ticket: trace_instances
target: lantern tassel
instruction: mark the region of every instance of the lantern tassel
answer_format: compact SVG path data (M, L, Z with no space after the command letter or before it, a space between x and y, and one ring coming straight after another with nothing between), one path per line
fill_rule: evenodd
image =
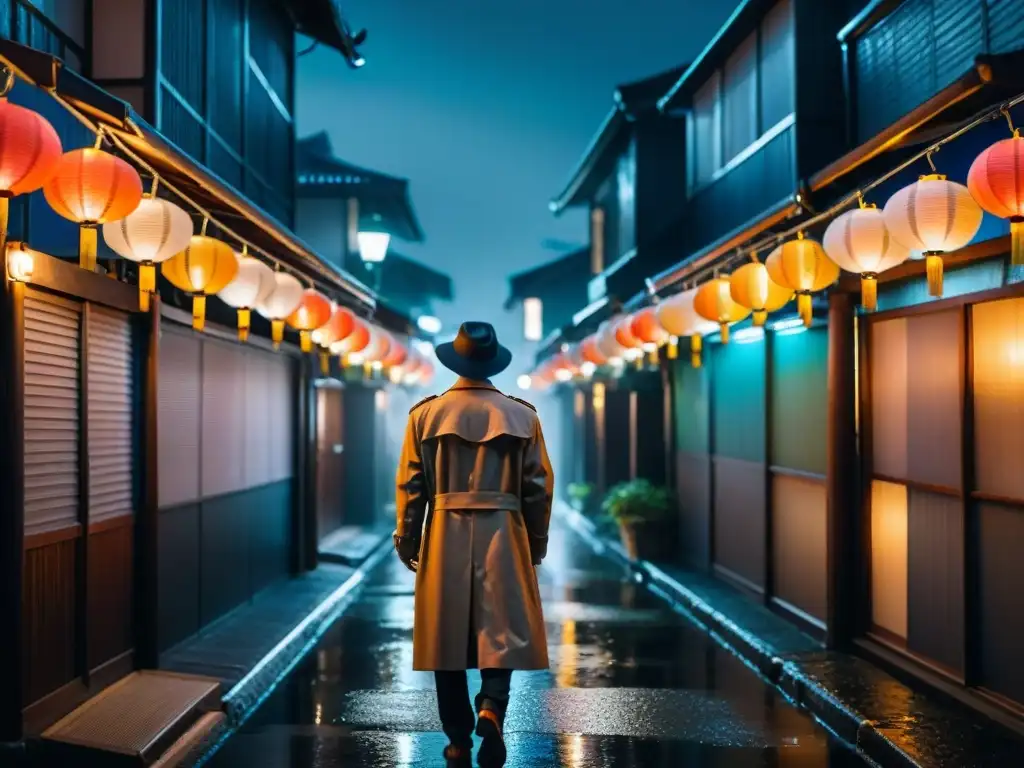
M636 370L641 371L644 369L645 357L642 353L636 357L634 363Z
M200 294L193 297L193 329L200 332L204 330L205 325L206 299L205 295Z
M804 323L805 327L810 327L813 319L812 308L812 298L810 293L800 293L798 296L798 312Z
M1011 264L1015 266L1024 266L1024 218L1016 217L1010 220L1011 244Z
M675 339L668 341L667 348L667 359L672 360L677 359L678 355L678 343Z
M941 254L933 253L926 253L926 269L929 294L934 297L941 297L943 294L943 260Z
M139 293L139 305L141 311L146 312L150 310L151 302L150 298L155 289L156 284L155 269L155 265L151 262L141 262L139 269L138 287Z
M306 353L311 352L313 347L312 342L311 333L308 331L300 331L300 347L302 352Z
M247 342L249 338L251 325L251 310L248 308L240 308L237 310L238 336L240 342Z
M720 323L721 342L726 345L729 341L729 327L728 323Z
M877 278L872 274L862 274L861 279L861 304L866 311L872 312L877 309Z
M95 271L97 263L97 230L95 226L89 225L82 225L80 228L80 267L91 272Z
M755 310L753 313L753 326L758 327L764 326L767 318L767 310Z
M649 353L649 361L652 366L657 366L659 363L659 352L657 347L654 347Z
M330 369L330 355L328 351L322 350L319 354L320 366L321 374L325 377L329 375Z
M6 192L0 192L0 254L5 253L9 221L9 213L10 193Z
M284 330L285 322L282 318L281 320L276 319L272 321L272 338L275 349L279 349L284 337Z
M699 352L697 353L691 353L691 368L697 369L701 367L701 356Z

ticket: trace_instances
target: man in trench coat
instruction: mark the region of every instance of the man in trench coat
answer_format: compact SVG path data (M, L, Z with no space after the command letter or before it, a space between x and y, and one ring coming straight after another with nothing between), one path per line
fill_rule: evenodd
M425 398L410 411L397 477L395 548L404 565L416 572L413 669L434 671L440 718L449 742L444 755L451 765L468 764L474 726L481 740L480 765L502 765L506 756L502 730L513 670L540 670L549 668L544 621L535 569L546 553L554 478L537 413L532 405L501 393L488 380L509 366L512 354L498 342L491 324L466 322L453 342L436 347L437 359L461 378L443 395ZM467 669L481 669L482 687L475 700L476 718L468 695Z

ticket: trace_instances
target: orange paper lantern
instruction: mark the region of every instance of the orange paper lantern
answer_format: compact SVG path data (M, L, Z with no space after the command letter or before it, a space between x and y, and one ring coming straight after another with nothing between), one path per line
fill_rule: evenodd
M798 313L808 328L813 321L811 292L823 290L838 279L840 271L838 265L829 258L821 244L799 232L797 238L784 243L770 254L765 265L770 278L780 286L794 290L797 295Z
M369 330L365 323L357 318L354 318L354 328L352 332L342 340L338 341L331 345L331 353L342 356L344 364L347 364L347 359L349 355L358 354L365 350L370 341L370 335Z
M339 306L334 308L333 314L326 324L313 331L311 337L313 342L321 347L319 355L321 372L324 376L328 376L330 369L330 347L335 343L347 337L355 329L355 322L353 314L345 308Z
M35 191L49 181L56 169L62 150L60 139L52 126L45 118L33 111L11 103L4 97L0 97L0 253L4 252L8 223L10 198Z
M734 301L731 295L731 285L728 275L714 278L701 286L698 290L694 300L694 309L701 317L719 324L722 343L729 343L729 325L744 319L752 313L750 309L741 305Z
M286 320L288 325L300 332L300 347L303 352L312 352L312 332L324 325L332 318L332 306L330 300L320 292L311 288L305 290L298 306Z
M119 158L102 150L92 147L69 151L59 158L54 173L44 187L44 195L49 205L61 216L80 225L80 266L90 271L95 270L97 239L96 229L98 225L125 218L137 208L143 196L142 183L138 173L132 166Z
M404 345L397 341L393 341L391 348L387 355L382 362L385 368L400 367L408 360L408 350Z
M581 344L582 353L584 360L591 363L596 366L600 366L607 363L607 357L598 349L596 335L591 335L584 340Z
M738 268L730 277L730 291L733 301L753 311L753 326L764 326L768 313L780 309L788 303L793 296L793 290L775 283L770 277L766 267L760 263L748 263Z
M377 327L372 327L370 333L370 343L363 352L364 362L371 364L381 364L390 351L392 340L389 334L381 328Z
M193 329L203 331L205 324L206 297L217 293L229 285L238 273L238 261L232 249L223 242L204 235L193 235L188 247L161 264L161 272L166 279L179 289L193 296Z
M1016 130L1013 137L997 142L983 151L971 165L967 179L967 187L971 195L981 208L996 216L1009 220L1011 232L1011 264L1024 266L1024 141Z

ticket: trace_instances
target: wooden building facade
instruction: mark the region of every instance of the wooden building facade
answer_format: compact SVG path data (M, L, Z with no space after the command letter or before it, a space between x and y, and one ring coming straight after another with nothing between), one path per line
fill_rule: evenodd
M705 337L700 367L692 367L684 338L677 359L661 359L670 415L663 430L682 539L673 566L709 571L793 621L827 646L851 649L1021 729L1024 704L1019 618L1024 612L1015 585L1024 575L1016 549L1024 502L1013 460L1019 439L1020 323L1024 294L1018 268L1010 264L1006 222L987 214L971 245L947 257L943 298L929 296L922 261L913 259L880 276L878 312L857 310L858 281L848 275L815 299L813 324L807 328L786 309L770 317L764 330L737 323L726 345L714 334ZM971 164L983 149L1010 135L998 108L1024 92L1019 72L1024 5L998 2L944 3L937 0L836 4L745 2L702 56L661 100L664 110L683 109L687 121L689 195L682 218L693 222L677 265L649 270L652 291L662 299L729 266L734 249L793 226L896 168L934 142L990 111L995 116L945 144L932 161L949 179L964 183ZM610 445L632 435L612 391L632 388L629 378L599 373L555 395L571 415L576 474L602 487L621 470L623 451ZM766 112L781 100L757 101L763 83L793 93L790 115L756 122L759 135L731 136L729 115L742 103ZM879 204L929 170L924 158L871 188L868 201ZM596 330L594 321L565 330L547 349L548 355ZM789 18L789 54L765 44L780 32ZM772 155L784 135L792 155L773 172ZM703 131L713 132L710 171L702 166ZM650 302L645 291L624 301L627 314ZM775 72L745 86L744 71ZM628 449L635 453L656 427L650 429ZM826 221L806 231L820 240ZM1020 108L1009 108L1010 121L1020 122ZM749 170L760 182L739 181Z
M211 300L205 334L193 332L188 297L162 280L151 312L141 312L133 272L102 245L99 255L107 275L78 268L78 228L51 211L40 192L12 200L9 237L33 249L34 271L16 278L5 263L0 361L6 397L2 415L3 528L0 532L0 609L6 620L0 632L0 743L17 742L42 730L132 670L160 668L161 655L279 580L316 566L318 418L344 428L342 414L317 407L313 359L300 353L291 334L279 352L269 342L269 322L255 316L249 344L238 344L234 310ZM94 145L99 128L108 133L106 148L187 195L191 203L160 190L187 209L200 205L212 218L210 235L243 239L359 315L401 336L411 332L410 319L376 304L373 292L299 240L288 227L294 218L294 37L296 28L309 28L317 2L199 0L187 3L102 1L83 3L83 15L43 14L38 3L0 2L0 64L18 76L10 100L38 112L55 127L65 150ZM382 442L377 472L384 462L383 437L373 431L354 440Z

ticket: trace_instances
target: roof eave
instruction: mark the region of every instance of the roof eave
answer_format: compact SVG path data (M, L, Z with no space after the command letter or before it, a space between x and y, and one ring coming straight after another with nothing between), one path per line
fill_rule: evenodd
M560 215L565 209L579 204L584 201L578 198L581 190L608 149L613 143L628 120L623 110L621 101L617 99L615 105L609 112L587 147L562 192L550 201L549 210L556 216Z

